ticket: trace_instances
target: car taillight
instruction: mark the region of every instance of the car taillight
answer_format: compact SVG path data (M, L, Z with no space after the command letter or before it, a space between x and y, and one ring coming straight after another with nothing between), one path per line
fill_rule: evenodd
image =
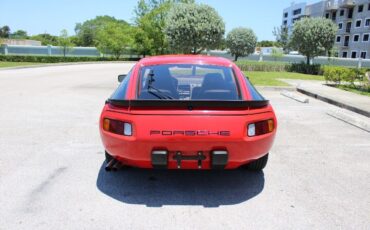
M128 136L132 136L132 125L129 123L121 121L105 118L103 121L103 128L105 131L120 135Z
M268 120L252 123L248 125L248 128L247 133L249 137L257 136L272 132L274 129L274 122L271 118L270 120Z

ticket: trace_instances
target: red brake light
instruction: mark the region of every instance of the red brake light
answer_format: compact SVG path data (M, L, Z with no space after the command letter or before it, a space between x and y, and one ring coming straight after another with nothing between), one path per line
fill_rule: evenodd
M271 119L269 120L262 121L258 122L249 124L248 127L247 133L249 137L257 136L272 132L274 129L274 121Z
M103 128L105 131L120 135L131 136L132 134L132 128L131 124L126 122L105 118L103 121Z

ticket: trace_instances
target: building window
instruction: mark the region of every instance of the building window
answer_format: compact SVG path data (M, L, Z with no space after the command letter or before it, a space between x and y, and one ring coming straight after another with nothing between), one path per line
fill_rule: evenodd
M357 58L357 52L356 51L352 51L351 56L351 58Z
M328 19L330 15L329 16L329 12L328 14L327 12L325 17Z
M346 27L346 32L349 33L351 32L352 22L347 22Z
M341 11L340 9L340 16L344 16L345 11L344 10L343 8Z
M370 11L370 2L368 5L368 11Z
M359 13L363 12L364 5L359 5L358 7L358 11Z
M287 20L284 20L283 24L286 26L287 24Z
M359 39L360 35L356 34L355 36L354 34L353 41L355 42L359 42Z
M362 59L366 59L367 52L366 51L362 51L360 56Z
M337 14L338 13L334 12L332 14L332 20L336 21L334 20L336 20L336 16Z
M339 30L342 30L343 28L343 23L339 23L338 26Z
M369 27L370 25L370 18L367 18L365 21L365 27Z
M368 42L369 40L370 34L363 34L363 38L362 41L364 42Z
M292 23L294 24L295 22L300 20L300 18L294 18L296 19L292 19Z
M284 13L284 18L287 18L288 17L288 13Z
M348 17L350 20L353 16L353 8L352 8L348 10Z
M349 45L350 36L345 36L344 41L344 46L346 47L350 46Z
M345 58L347 58L348 53L346 51L342 53L342 57Z
M361 19L356 21L356 26L354 27L358 28L362 26L361 25L362 20Z
M297 9L293 11L293 15L296 15L301 14L302 10L300 7L299 9Z
M337 44L338 43L341 42L341 36L337 36L336 39Z

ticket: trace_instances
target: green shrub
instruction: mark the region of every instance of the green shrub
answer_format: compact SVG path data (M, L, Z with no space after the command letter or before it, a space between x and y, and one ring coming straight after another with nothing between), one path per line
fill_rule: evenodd
M118 60L112 57L79 57L69 56L65 57L59 56L30 56L8 55L0 55L0 61L13 62L25 62L46 63L51 63L72 62L85 62L106 61L136 61L139 59L137 58L122 58L118 59Z
M303 62L299 63L292 63L287 69L288 72L294 72L306 74L317 75L321 75L323 74L322 69L320 64L315 64L309 65Z
M350 85L354 85L355 81L358 80L362 80L365 73L365 70L361 69L356 69L343 67L333 66L325 66L323 69L324 75L326 82L334 82L335 84L339 84L342 82L346 82L352 84Z
M239 61L235 63L237 64L237 66L243 71L251 71L270 72L286 72L286 70L290 64L289 63L277 62L266 62L246 61Z

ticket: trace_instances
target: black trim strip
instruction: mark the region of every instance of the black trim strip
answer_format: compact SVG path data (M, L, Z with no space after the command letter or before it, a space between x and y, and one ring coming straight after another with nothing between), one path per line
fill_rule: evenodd
M120 100L108 99L108 103L115 106L136 107L180 107L193 108L197 107L216 108L260 108L265 107L269 105L269 100L247 101L216 101L194 100L190 101L182 100Z

